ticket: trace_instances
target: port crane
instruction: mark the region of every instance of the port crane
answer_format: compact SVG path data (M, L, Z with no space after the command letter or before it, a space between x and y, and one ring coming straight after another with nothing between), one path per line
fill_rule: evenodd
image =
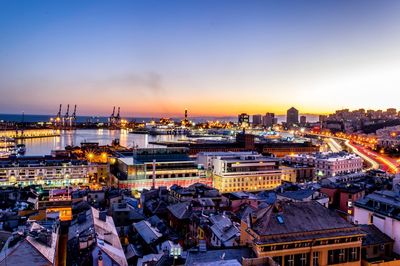
M76 115L77 105L74 105L74 109L72 114L70 114L70 106L68 103L67 107L66 112L63 116L62 113L62 103L61 105L60 103L58 112L55 118L53 120L52 118L53 124L56 128L60 129L64 128L65 129L71 129L76 126Z
M116 115L115 112L115 105L113 108L113 111L110 117L109 118L109 126L112 127L118 127L120 123L121 119L120 114L120 107L118 107L118 110Z

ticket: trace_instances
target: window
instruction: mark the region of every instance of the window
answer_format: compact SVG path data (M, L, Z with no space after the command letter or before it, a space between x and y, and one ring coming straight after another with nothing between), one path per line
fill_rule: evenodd
M342 263L346 261L345 256L345 249L341 249L340 248L339 253L338 259L339 263Z
M336 264L335 263L335 259L334 250L329 250L328 253L328 265Z
M286 255L285 258L285 266L295 266L295 264L294 255Z
M313 257L312 261L313 259L312 265L314 266L318 266L319 264L319 252L313 252Z
M298 265L304 266L308 265L307 260L307 254L300 254L300 264Z
M351 248L347 249L349 250L349 261L357 261L359 260L359 256L360 250L359 248Z

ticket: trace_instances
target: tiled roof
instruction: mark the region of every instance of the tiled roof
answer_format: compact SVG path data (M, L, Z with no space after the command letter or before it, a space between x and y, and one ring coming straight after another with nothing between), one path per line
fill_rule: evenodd
M319 231L334 229L353 228L353 226L339 216L334 212L313 201L308 202L281 202L281 204L276 211L273 206L260 217L258 218L252 229L260 235L270 235L289 234L302 232Z
M393 242L395 241L379 230L376 226L372 225L358 225L361 229L366 235L363 239L362 245L364 246L377 245L389 243Z
M191 203L190 201L186 202L183 202L168 206L168 209L176 218L181 219L187 219L190 217L191 211L189 211L189 207Z

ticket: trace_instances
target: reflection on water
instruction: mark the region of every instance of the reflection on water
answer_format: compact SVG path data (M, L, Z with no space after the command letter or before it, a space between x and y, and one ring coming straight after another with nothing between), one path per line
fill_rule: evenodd
M101 145L110 145L113 140L119 138L121 146L129 147L138 146L139 148L148 147L155 147L147 142L152 141L174 141L187 138L184 136L170 136L168 135L154 136L138 134L130 134L125 130L89 129L87 130L61 131L61 137L55 137L31 139L19 140L18 143L24 143L26 146L26 155L43 155L50 154L52 150L63 149L69 145L74 145L78 146L83 142L97 142Z

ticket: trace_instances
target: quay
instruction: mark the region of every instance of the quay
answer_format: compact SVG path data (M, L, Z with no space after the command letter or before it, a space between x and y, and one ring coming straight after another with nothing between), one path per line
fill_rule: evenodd
M0 138L4 138L4 137L16 139L28 139L39 138L56 137L60 136L60 132L59 130L45 129L28 129L23 131L19 130L12 130L0 131Z

